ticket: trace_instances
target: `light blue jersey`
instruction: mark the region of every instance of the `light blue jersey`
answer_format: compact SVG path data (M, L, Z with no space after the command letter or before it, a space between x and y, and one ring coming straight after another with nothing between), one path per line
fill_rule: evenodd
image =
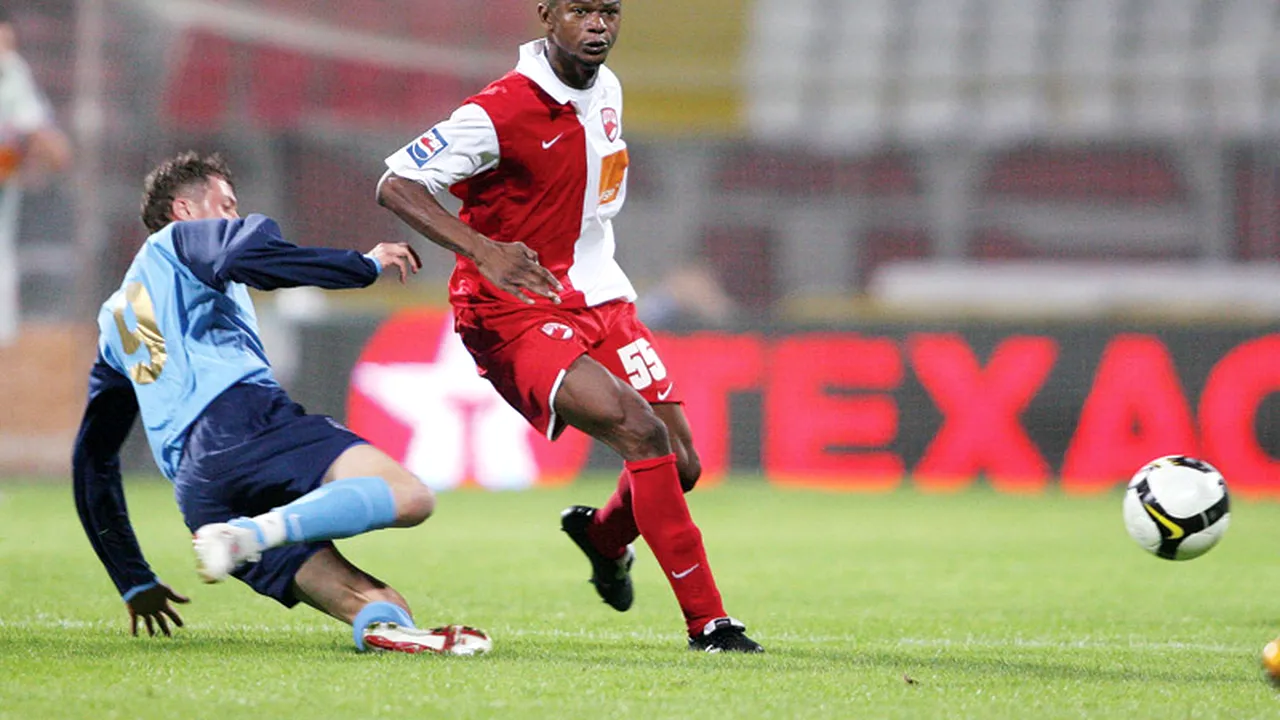
M109 373L132 384L142 422L158 468L171 480L175 478L188 429L214 399L235 383L277 386L265 353L248 287L265 290L306 285L332 289L368 286L382 270L376 261L355 251L299 247L284 240L274 219L254 214L241 219L176 222L149 237L135 257L119 289L104 303L98 317L100 364L106 364ZM91 378L90 398L112 382L95 374Z
M263 215L250 215L242 219L175 222L145 240L119 288L104 305L99 315L99 353L88 377L88 398L73 452L73 487L77 511L91 543L123 598L154 586L158 581L142 555L125 509L118 451L139 415L159 469L171 480L182 478L180 463L210 461L197 446L189 447L191 429L206 413L240 402L276 402L270 398L287 397L273 378L258 331L255 311L246 288L265 290L306 285L330 289L365 287L376 280L382 268L375 259L350 250L300 247L284 240L276 223ZM262 417L272 407L236 406L248 418ZM237 396L226 395L230 387L251 386ZM287 447L291 437L275 437L276 445ZM251 438L217 438L234 445ZM326 425L329 433L355 437ZM252 422L243 423L245 431L253 433ZM309 438L296 438L304 448Z
M175 228L203 224L210 230L223 223L206 221L197 223L175 223L149 237L132 262L120 288L103 304L98 317L100 354L103 360L132 381L147 437L158 467L170 480L175 476L187 429L219 394L239 381L265 385L276 384L260 338L254 305L244 283L228 282L221 291L203 282L180 257L174 243Z

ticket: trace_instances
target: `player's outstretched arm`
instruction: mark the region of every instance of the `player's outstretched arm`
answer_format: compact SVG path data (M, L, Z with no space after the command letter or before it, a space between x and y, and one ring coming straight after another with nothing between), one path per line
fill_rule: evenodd
M138 414L138 407L131 383L100 357L89 374L89 397L73 451L73 489L77 512L88 539L126 604L131 618L131 631L137 635L137 619L141 616L152 635L156 624L168 635L168 618L181 627L181 619L168 603L170 599L180 603L188 601L159 582L144 558L129 520L120 469L119 452Z
M261 290L303 286L339 289L366 287L376 280L384 268L394 266L399 269L402 281L408 274L417 272L421 264L413 250L405 243L383 243L366 256L351 250L316 247L300 247L284 239L277 223L267 216L252 214L244 218L188 221L173 225L173 242L180 260L204 283L221 291L228 282L239 282Z
M563 287L551 272L538 263L538 254L520 242L502 243L495 242L472 229L443 207L424 186L417 182L391 174L380 183L377 196L380 204L390 210L416 232L436 244L474 261L481 274L496 286L528 304L534 303L533 296L542 296L558 304Z

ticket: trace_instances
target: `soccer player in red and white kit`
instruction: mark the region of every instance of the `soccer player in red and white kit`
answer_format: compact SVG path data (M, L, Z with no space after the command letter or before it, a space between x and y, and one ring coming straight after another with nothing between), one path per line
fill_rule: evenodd
M652 333L636 318L634 289L614 258L615 240L611 221L625 202L628 154L621 136L623 103L620 81L603 63L616 40L622 16L622 0L546 0L536 8L547 37L521 46L517 67L466 101L449 117L385 160L389 169L378 186L378 200L417 232L458 255L449 290L457 329L484 377L537 429L553 440L568 425L578 428L612 447L626 461L616 491L601 509L574 505L561 515L562 528L592 561L595 590L611 607L624 612L632 603L630 542L643 536L666 574L685 617L690 649L713 652L761 652L761 646L746 636L744 624L727 615L683 493L693 488L701 471L678 388L659 357ZM457 218L433 197L447 189L463 201Z

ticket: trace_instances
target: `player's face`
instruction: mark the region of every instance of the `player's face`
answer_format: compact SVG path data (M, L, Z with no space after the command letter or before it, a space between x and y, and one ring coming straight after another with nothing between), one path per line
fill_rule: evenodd
M598 66L604 63L618 36L622 15L621 0L559 0L552 8L545 4L539 5L539 14L549 41L561 51L583 65Z
M239 218L237 200L233 188L225 179L218 177L210 177L203 186L197 185L173 200L172 216L176 220L225 219L234 219Z

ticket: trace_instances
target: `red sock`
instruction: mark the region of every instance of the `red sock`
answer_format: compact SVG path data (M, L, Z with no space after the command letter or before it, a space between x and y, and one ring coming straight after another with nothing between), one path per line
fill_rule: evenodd
M691 518L677 472L675 454L660 458L626 462L625 466L631 477L631 494L636 525L657 559L673 589L685 618L690 634L700 633L707 622L726 615L705 552L700 531Z
M610 559L617 559L623 555L627 545L635 541L640 534L633 514L631 492L631 476L629 471L624 468L615 491L605 504L594 515L593 524L587 528L587 535L599 551Z

